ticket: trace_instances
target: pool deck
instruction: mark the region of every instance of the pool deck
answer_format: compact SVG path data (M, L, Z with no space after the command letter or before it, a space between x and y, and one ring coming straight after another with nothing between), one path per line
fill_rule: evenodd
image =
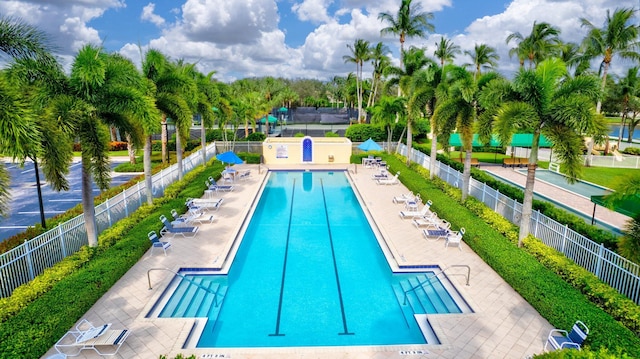
M594 203L588 198L574 193L552 184L540 180L536 180L534 186L534 192L548 198L571 207L575 210L582 213L591 218L594 210ZM480 168L497 176L524 187L526 183L526 173L519 172L527 168L508 168L497 165L484 165ZM595 218L599 223L605 223L615 228L623 229L631 218L602 206L597 205L596 209Z
M225 200L219 211L211 212L216 218L213 224L202 224L195 238L174 237L167 256L157 249L153 254L151 249L83 317L94 324L112 323L112 329L130 328L131 333L115 357L126 358L157 358L162 355L172 358L179 354L194 355L198 358L362 358L524 358L530 354L541 353L547 336L552 326L542 317L463 242L461 251L455 247L446 248L443 241L427 241L408 219L398 217L403 205L392 203L392 197L408 192L403 185L378 185L370 178L374 170L352 165L321 166L322 169L348 169L351 179L367 208L368 216L374 220L381 236L386 241L387 253L395 259L392 267L414 265L438 265L443 268L450 265L465 264L471 267L470 285L466 286L466 277L458 274L467 273L465 268L453 268L446 273L476 313L429 315L429 319L441 341L441 345L376 346L368 347L225 348L193 349L183 347L197 318L144 318L174 275L166 270L147 271L154 268L167 268L175 271L183 267L219 268L224 266L226 257L237 247L233 242L241 231L266 175L265 167L260 174L256 165L241 165L252 170L252 177L244 182L237 182L234 192L219 194ZM83 350L77 358L101 358L93 350ZM316 166L297 166L296 169L321 169ZM51 348L43 358L56 354L55 348ZM247 313L247 317L237 320L248 320L258 313ZM153 290L149 289L148 272Z

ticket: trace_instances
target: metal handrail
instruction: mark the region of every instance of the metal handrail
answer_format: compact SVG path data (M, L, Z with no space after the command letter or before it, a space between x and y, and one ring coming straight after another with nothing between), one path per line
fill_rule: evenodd
M451 265L446 267L433 275L429 277L425 280L417 284L411 288L404 291L404 296L403 305L407 305L407 299L408 293L414 291L418 288L420 288L425 284L438 276L443 273L447 270L454 267L466 267L467 271L466 278L467 278L466 285L469 286L470 272L470 265ZM465 275L463 274L450 274L453 275Z
M188 278L183 275L172 270L168 268L152 268L147 271L149 290L152 290L151 284L150 273L152 271L167 271L176 275L187 281L192 284L200 288L213 295L213 299L215 307L219 307L218 298L218 293L212 291L208 288Z

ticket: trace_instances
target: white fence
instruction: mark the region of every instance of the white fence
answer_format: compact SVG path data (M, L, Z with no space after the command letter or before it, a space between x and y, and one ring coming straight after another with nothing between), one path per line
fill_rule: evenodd
M609 156L599 156L593 155L591 165L594 167L626 168L636 169L640 169L640 156L617 155ZM584 159L583 163L586 163L588 157L584 155Z
M0 255L0 297L9 297L15 288L32 280L46 269L79 250L83 245L87 245L88 241L85 230L83 214L61 224L45 233L34 238L7 252ZM146 202L145 182L142 181L95 207L95 213L98 233L100 233L121 219L126 217ZM175 164L152 176L152 193L154 197L162 196L166 187L177 180L179 176L177 165ZM183 159L183 172L187 173L202 163L202 152L198 151ZM216 154L215 144L209 144L206 149L207 161Z
M554 248L638 304L640 304L640 266L582 235L544 215L538 211L534 211L531 218L530 233L547 245ZM496 190L479 181L471 178L469 191L471 195L485 204L514 224L519 225L521 220L522 204L500 193ZM462 173L436 160L436 175L451 185L458 187L462 185ZM410 159L428 169L430 162L430 157L414 149ZM407 149L405 145L398 147L398 152L406 156Z

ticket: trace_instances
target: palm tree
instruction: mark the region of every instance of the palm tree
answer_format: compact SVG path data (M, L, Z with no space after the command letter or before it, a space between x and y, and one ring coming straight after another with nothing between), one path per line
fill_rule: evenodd
M3 133L0 137L0 153L21 161L28 157L34 160L36 178L40 195L38 160L42 161L45 176L54 189L59 190L68 189L68 184L64 176L67 172L70 153L65 152L68 148L55 140L62 140L62 136L57 136L57 127L37 120L39 113L47 96L40 96L40 103L32 103L39 100L31 97L34 92L40 93L59 83L60 77L64 77L59 65L50 52L52 48L47 34L19 19L0 16L0 54L4 54L12 63L11 73L0 74L0 98L3 98L3 103L0 107L0 129ZM10 178L3 164L0 168L0 214L6 214L10 196L8 191ZM40 199L43 227L44 223L42 204ZM47 81L48 74L53 74L49 81Z
M393 130L395 126L397 118L405 116L406 106L406 99L403 97L398 97L382 96L380 100L370 109L372 115L371 120L373 124L383 124L387 131L387 152L390 152L393 135Z
M381 29L381 35L391 34L399 36L400 46L400 66L402 67L404 63L404 45L406 38L418 37L422 37L426 36L427 32L432 32L436 29L433 24L428 22L434 18L432 13L426 12L422 12L420 4L412 4L412 0L402 0L400 7L395 17L391 14L387 13L380 13L377 18L390 26Z
M108 154L110 135L109 126L114 126L124 133L131 135L136 143L140 142L137 120L146 125L151 123L157 114L151 98L146 95L144 81L131 61L117 54L107 54L101 48L86 44L77 54L72 65L67 91L56 96L51 101L47 113L51 120L62 119L61 126L66 126L68 135L78 138L82 151L82 203L85 225L89 246L97 246L97 230L94 207L92 181L101 189L107 189L110 181L110 169Z
M343 56L344 63L351 62L356 64L356 85L358 108L358 123L360 123L362 119L362 104L363 100L362 81L362 75L363 63L369 60L371 52L370 45L368 41L361 39L356 39L354 45L347 44L347 46L351 52L351 56L347 55Z
M534 22L530 35L527 38L518 32L510 34L506 39L507 45L513 40L518 40L518 45L510 50L509 55L517 54L520 62L521 68L524 64L524 55L529 61L529 67L536 65L541 61L557 53L558 47L561 42L559 38L560 30L545 22L539 23Z
M588 28L588 33L583 41L586 51L587 56L591 58L602 57L600 68L602 75L601 92L604 93L606 83L606 79L610 65L615 55L619 56L624 59L640 60L640 55L638 51L640 48L640 43L638 37L640 26L632 23L636 10L626 8L618 9L611 15L608 9L605 22L602 28L598 28L586 19L581 17L582 26ZM596 108L597 113L600 113L602 102L599 97Z
M619 150L626 121L628 114L631 110L632 98L640 95L640 78L638 75L639 67L633 67L627 70L627 76L620 80L617 87L618 97L621 102L620 106L621 118L617 147Z
M452 71L453 76L449 80L448 92L439 102L433 117L436 126L440 128L439 132L447 149L449 137L454 128L458 130L462 140L462 149L465 153L464 168L463 166L462 201L468 198L471 173L472 141L478 119L482 111L478 103L478 99L484 86L492 80L499 76L494 72L485 74L478 78L472 75L467 71L462 68Z
M193 67L192 69L193 73L191 74L196 83L197 89L197 95L196 112L201 116L201 150L203 162L203 166L206 166L206 129L213 127L215 120L215 114L213 110L214 104L218 104L220 101L220 93L213 77L215 71L207 74L206 76L198 71ZM220 108L218 105L216 108Z
M372 92L370 96L367 103L367 107L372 107L375 103L382 76L384 71L386 67L390 66L390 60L387 54L391 52L388 47L381 42L378 42L375 47L371 48L370 59L373 66L372 81Z
M455 59L456 55L461 53L460 47L447 38L441 37L440 41L436 43L436 48L434 52L434 56L440 60L440 67L443 71L445 63L449 63Z
M514 132L525 131L533 133L522 210L518 245L522 247L522 241L529 233L530 220L532 212L533 188L535 181L535 170L537 165L540 136L543 134L554 143L554 155L563 163L568 177L573 181L580 173L581 165L582 133L594 133L598 127L603 130L607 127L596 114L594 104L600 93L597 77L585 75L573 78L567 77L566 66L561 60L553 58L541 62L536 69L520 70L512 82L502 79L492 81L482 93L480 100L484 107L495 111L493 116L481 116L480 128L493 128L502 143L509 143Z
M485 44L475 44L473 52L465 49L464 54L470 56L473 62L469 64L465 64L465 66L473 67L475 71L474 75L477 79L481 74L481 69L491 70L497 66L497 62L500 58L495 49Z
M385 73L389 78L386 86L392 86L397 85L401 93L408 93L412 77L422 69L429 66L435 65L434 61L425 55L425 50L421 48L410 47L403 56L404 66L397 67L393 66L388 67ZM417 112L409 112L407 118L407 135L406 139L407 145L407 155L406 162L407 166L410 165L412 149L412 118Z

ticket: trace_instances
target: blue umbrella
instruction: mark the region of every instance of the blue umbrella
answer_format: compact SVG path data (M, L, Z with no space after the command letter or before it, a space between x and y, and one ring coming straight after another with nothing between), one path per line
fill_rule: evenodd
M216 158L220 161L225 163L234 164L240 164L244 163L235 153L231 151L229 151L216 155Z
M358 148L364 151L381 151L382 149L380 145L379 145L374 141L370 138L369 139L358 146Z

